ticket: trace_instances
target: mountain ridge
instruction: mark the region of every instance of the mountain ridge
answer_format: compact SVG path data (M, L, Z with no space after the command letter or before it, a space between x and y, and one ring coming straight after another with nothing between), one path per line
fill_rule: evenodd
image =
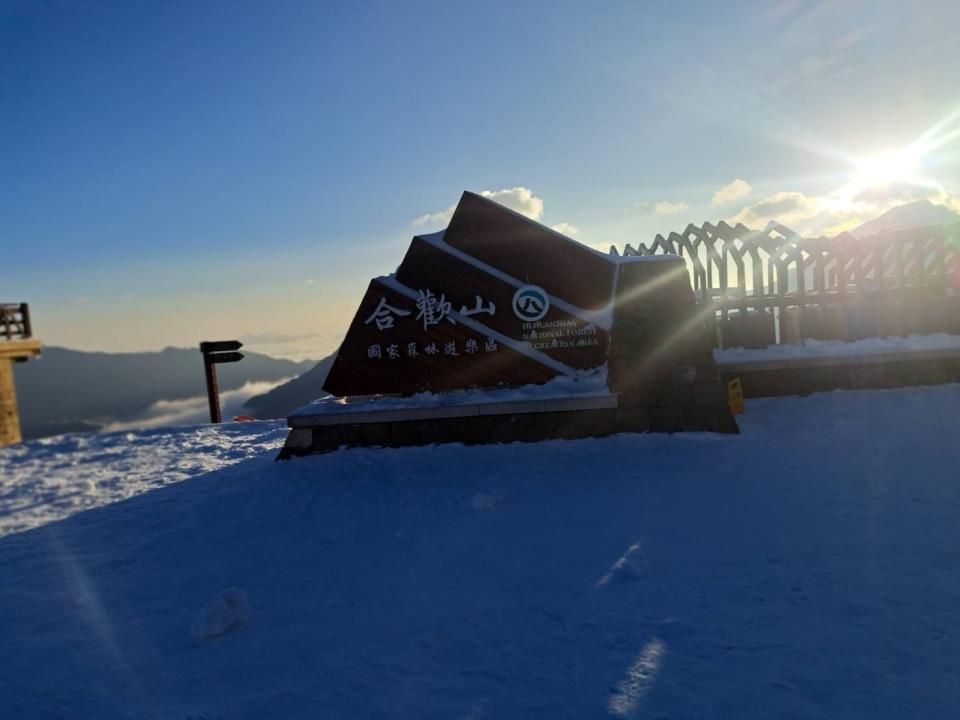
M922 199L894 207L872 220L867 221L850 231L855 237L864 237L884 232L924 226L960 223L960 215L945 206L935 204L926 199Z
M66 432L95 431L112 422L129 420L159 401L175 401L200 396L206 393L201 355L197 349L167 347L160 351L123 353L75 350L57 346L46 346L38 359L15 366L15 379L20 411L22 431L25 438L37 438ZM302 374L313 366L312 360L298 362L273 358L256 352L245 352L242 362L220 365L217 370L220 391L237 389L251 381L276 381Z

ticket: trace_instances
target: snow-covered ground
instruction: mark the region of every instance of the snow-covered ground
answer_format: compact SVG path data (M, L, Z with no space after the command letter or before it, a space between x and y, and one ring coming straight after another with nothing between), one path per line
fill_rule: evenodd
M200 476L250 458L264 457L281 448L287 434L286 422L281 421L250 423L226 423L220 426L206 425L94 434L70 434L46 438L0 449L0 536L46 524L84 510L112 503L173 483Z
M274 464L283 426L260 423L55 438L0 452L0 669L0 718L955 718L960 707L960 482L958 476L960 385L752 400L741 420L743 435L624 435L602 439L494 446L358 449Z

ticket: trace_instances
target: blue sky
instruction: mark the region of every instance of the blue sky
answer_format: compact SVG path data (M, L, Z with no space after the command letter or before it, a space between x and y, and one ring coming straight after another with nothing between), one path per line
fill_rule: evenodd
M13 2L0 0L0 300L31 302L41 340L86 349L133 350L192 345L203 338L243 336L275 353L317 356L335 348L370 277L394 270L413 233L442 227L444 214L465 188L483 192L597 247L641 241L692 222L735 218L760 227L774 215L802 232L830 232L849 227L899 201L922 196L960 209L960 115L960 24L954 2L576 3ZM923 145L905 161L896 153Z

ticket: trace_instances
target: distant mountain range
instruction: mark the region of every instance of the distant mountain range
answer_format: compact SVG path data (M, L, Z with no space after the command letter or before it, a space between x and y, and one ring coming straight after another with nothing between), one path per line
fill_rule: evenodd
M877 234L881 232L933 225L951 224L960 222L960 215L943 206L934 204L927 200L918 200L891 209L874 219L866 222L851 231L854 236L861 237Z
M14 367L24 438L33 438L78 431L95 431L114 423L122 423L138 416L158 402L183 400L205 395L201 358L197 349L168 348L160 352L120 353L85 352L56 347L46 347L41 358ZM293 362L246 351L242 362L217 366L220 391L236 390L249 382L291 379L265 393L251 397L243 406L245 411L259 419L284 418L300 407L324 395L323 386L335 356L331 355L317 363L310 361ZM924 199L894 208L852 230L853 235L863 237L887 231L920 226L960 223L960 214Z
M335 358L335 354L322 360L306 373L274 388L268 392L251 398L244 404L244 408L257 418L285 418L295 410L327 394L323 388L328 372Z
M15 366L15 378L24 438L35 438L67 432L95 431L111 423L127 421L137 416L159 401L175 401L204 395L206 391L201 356L197 349L168 348L158 352L130 353L86 352L51 346L45 347L41 358ZM220 391L236 390L251 381L276 381L301 375L314 366L312 361L294 362L245 351L242 362L219 365L217 369Z

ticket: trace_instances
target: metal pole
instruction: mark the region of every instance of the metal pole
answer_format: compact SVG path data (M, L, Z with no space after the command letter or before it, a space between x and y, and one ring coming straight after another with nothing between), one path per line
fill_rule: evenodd
M221 413L215 366L208 354L204 352L203 356L211 423L221 423Z

